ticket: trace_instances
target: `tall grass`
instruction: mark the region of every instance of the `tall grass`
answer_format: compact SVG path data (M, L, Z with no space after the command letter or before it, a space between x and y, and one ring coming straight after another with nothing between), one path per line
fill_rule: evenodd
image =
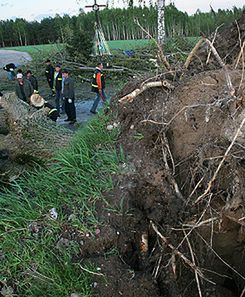
M122 153L117 154L114 144L118 134L118 130L109 131L105 129L107 118L103 116L94 119L82 130L76 136L71 146L67 149L62 150L55 158L53 164L48 168L39 168L17 181L10 189L6 189L0 195L0 285L4 286L4 290L15 291L11 296L42 297L40 296L68 297L75 292L79 293L84 297L90 296L90 276L81 270L79 255L79 242L74 239L66 243L65 247L61 248L57 245L65 230L72 229L76 232L93 234L94 229L98 223L95 211L95 202L102 197L103 192L112 189L113 185L111 175L118 170L118 166L123 159ZM58 215L56 220L52 219L49 214L50 208L56 208ZM72 214L73 219L69 220Z

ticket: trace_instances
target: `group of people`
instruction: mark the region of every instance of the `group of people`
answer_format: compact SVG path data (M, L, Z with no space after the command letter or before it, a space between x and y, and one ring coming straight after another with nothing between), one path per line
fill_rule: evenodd
M22 100L39 109L44 107L49 109L48 116L55 122L60 115L60 114L65 112L68 118L64 120L72 124L76 123L75 91L74 86L74 81L70 76L70 72L66 69L62 69L60 64L53 65L49 59L45 61L46 65L45 74L51 92L51 96L55 97L55 107L46 101L39 95L38 86L38 82L36 78L29 69L25 74L21 69L17 69L17 73L15 76L15 70L17 67L13 63L7 64L3 69L10 73L9 77L11 80L16 78L16 95ZM98 105L101 99L105 105L107 101L105 91L105 77L102 71L103 67L103 63L98 63L92 79L92 87L91 91L96 93L96 97L90 111L91 113L96 114Z

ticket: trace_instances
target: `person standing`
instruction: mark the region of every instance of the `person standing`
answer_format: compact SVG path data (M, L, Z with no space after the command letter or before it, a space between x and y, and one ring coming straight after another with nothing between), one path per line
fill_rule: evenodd
M54 84L55 96L56 110L57 108L59 115L60 113L60 103L62 88L62 75L61 66L60 64L56 64L55 68L54 77ZM63 103L62 105L62 112L63 110Z
M34 90L34 93L38 93L38 82L36 78L32 73L31 70L28 70L26 73L26 78L31 84Z
M64 121L68 121L71 123L69 124L74 124L76 121L76 110L74 101L75 101L74 81L73 80L70 76L70 75L69 71L65 69L65 70L62 71L63 79L63 88L62 93L65 103L65 111L67 115L67 119Z
M28 103L30 102L30 98L34 91L34 90L30 82L27 80L23 78L23 74L22 73L18 73L16 79L17 77L16 88L16 93L17 97L24 101Z
M52 97L55 93L53 89L54 77L54 67L52 65L50 60L48 58L45 62L46 66L45 74L47 81L52 93L51 94Z
M90 111L90 112L94 114L98 113L96 111L101 98L104 104L106 104L107 102L105 91L104 92L105 86L105 77L103 73L102 72L103 68L103 64L102 63L98 63L92 80L92 87L91 91L96 93L96 97L94 101L93 105Z

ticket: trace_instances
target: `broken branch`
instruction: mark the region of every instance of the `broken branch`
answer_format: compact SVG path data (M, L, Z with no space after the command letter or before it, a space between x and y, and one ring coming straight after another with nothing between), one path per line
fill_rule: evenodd
M163 80L165 81L150 82L143 85L139 88L134 90L134 91L127 95L121 98L119 101L121 103L125 101L132 102L136 96L137 97L140 94L146 90L150 88L157 87L164 87L168 89L173 90L174 88L175 87L168 82L169 81Z
M193 57L197 51L204 41L202 37L196 44L188 56L184 65L185 68L187 69L189 66L191 62Z

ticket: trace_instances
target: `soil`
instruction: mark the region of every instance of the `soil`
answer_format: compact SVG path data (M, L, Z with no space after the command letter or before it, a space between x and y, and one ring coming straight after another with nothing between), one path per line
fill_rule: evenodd
M132 103L119 104L118 100L141 85L143 81L133 80L127 84L112 102L113 122L120 123L121 134L118 143L118 149L122 146L127 155L127 164L122 164L120 174L115 178L113 191L104 195L107 203L101 201L97 206L98 214L101 224L91 239L84 238L81 250L83 262L93 262L101 275L93 275L93 296L107 297L122 296L148 297L205 296L216 297L226 296L241 297L244 289L245 281L245 233L244 229L245 205L244 188L245 184L244 125L226 158L223 157L232 141L244 116L245 84L242 70L232 70L232 64L228 72L236 92L234 97L229 91L224 71L218 69L219 65L214 62L212 71L203 71L197 70L170 82L175 88L171 92L164 88L149 89L135 98ZM238 38L226 35L235 33L230 27L224 31L223 40L230 40ZM201 293L198 289L195 274L200 269L204 275L198 276ZM230 59L233 63L238 55L236 50ZM160 238L159 233L165 238L165 242ZM229 50L230 42L227 47L224 52Z

